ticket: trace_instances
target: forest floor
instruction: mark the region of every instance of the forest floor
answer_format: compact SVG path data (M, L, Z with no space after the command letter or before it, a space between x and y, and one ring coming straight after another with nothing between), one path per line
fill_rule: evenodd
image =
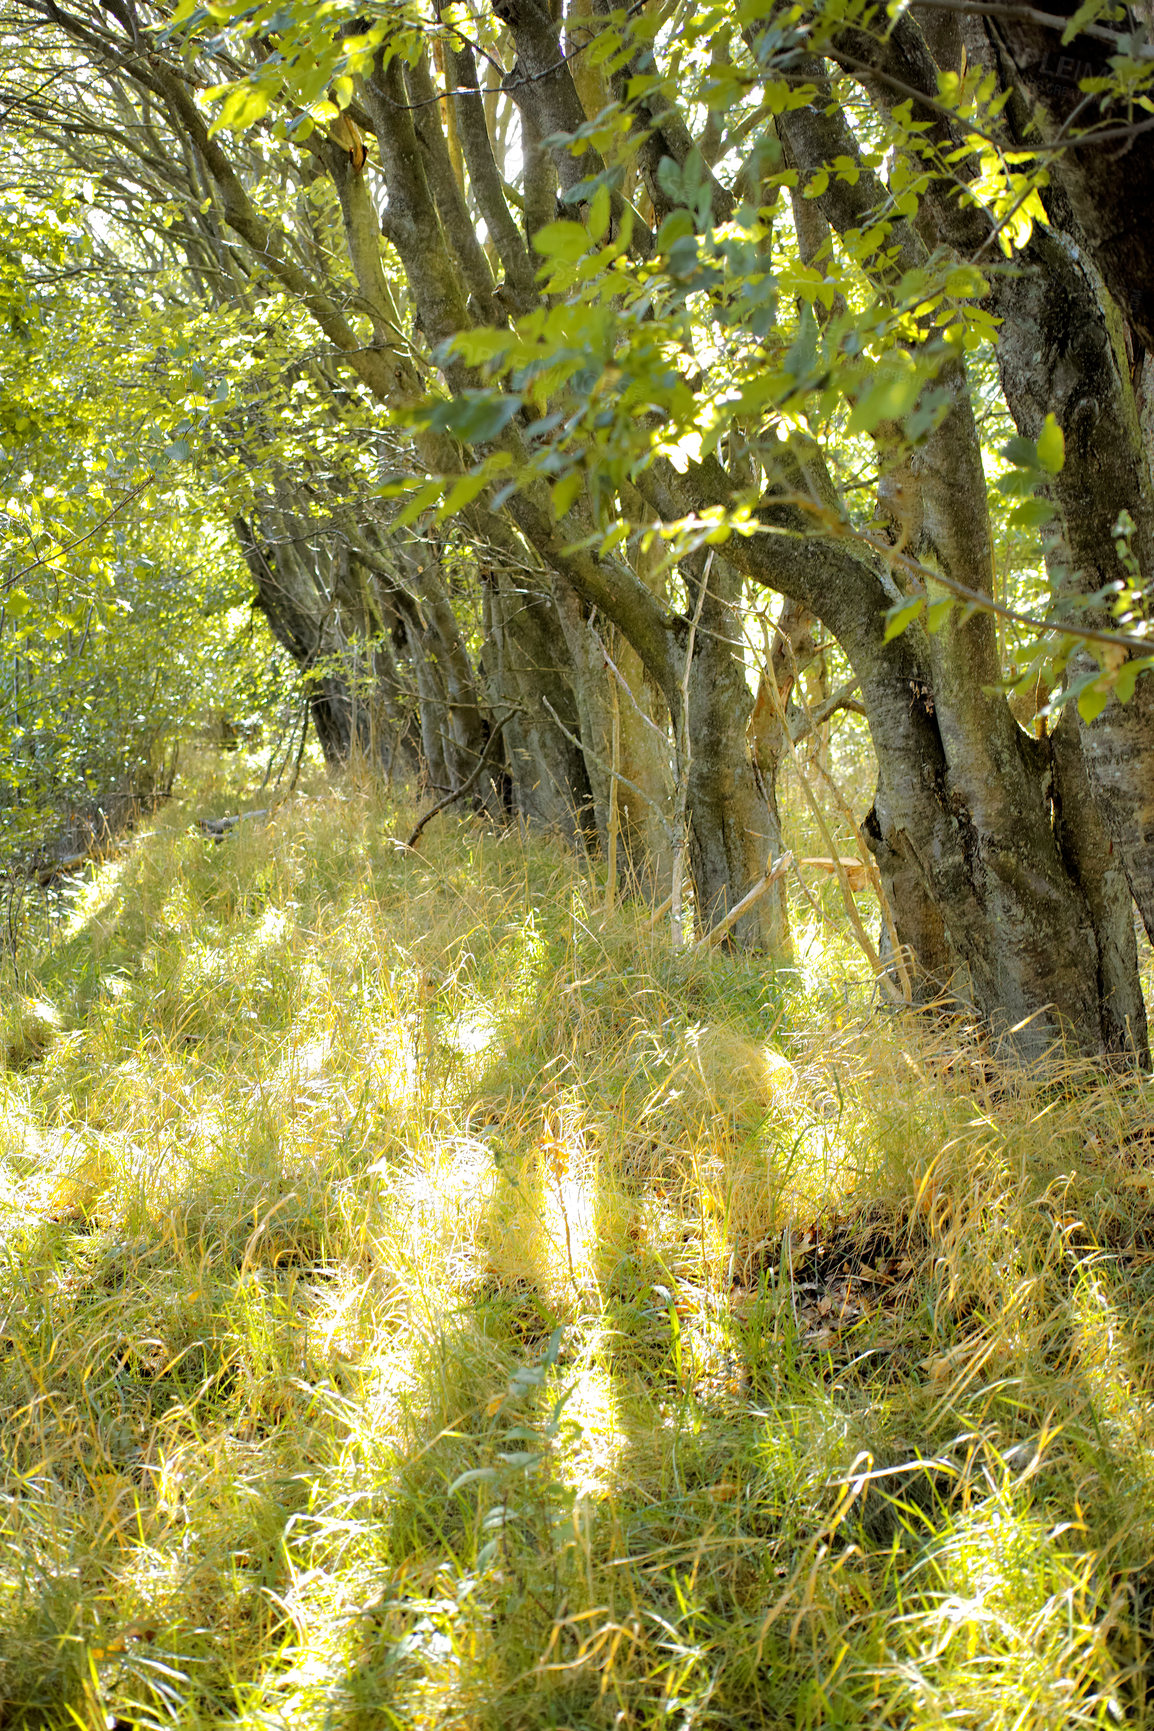
M835 929L800 930L798 967L677 954L633 906L606 915L598 878L563 850L443 815L409 855L395 844L412 819L350 787L299 798L212 846L189 820L222 809L220 789L153 817L124 854L75 889L66 917L0 1013L0 1724L72 1727L597 1728L1071 1727L1154 1721L1154 1088L1063 1063L1031 1075L998 1069L972 1029L887 1010Z

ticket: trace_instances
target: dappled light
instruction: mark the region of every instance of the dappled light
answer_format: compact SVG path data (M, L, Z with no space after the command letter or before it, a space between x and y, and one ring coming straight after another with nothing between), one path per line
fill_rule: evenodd
M4 1071L3 1209L8 1279L0 1382L9 1477L3 1519L0 1673L6 1697L46 1714L107 1712L125 1722L589 1724L709 1723L1095 1725L1141 1710L1148 1586L1154 1229L1144 1165L1154 1120L1145 1082L1108 1084L1070 1063L1034 1075L993 1062L980 1034L880 1008L861 962L826 954L824 976L765 972L735 957L680 958L641 932L635 910L590 916L592 878L565 850L449 824L419 859L391 847L401 816L362 793L316 793L218 851L164 815L108 875L83 888L29 999L53 1010L52 1036L38 1056Z

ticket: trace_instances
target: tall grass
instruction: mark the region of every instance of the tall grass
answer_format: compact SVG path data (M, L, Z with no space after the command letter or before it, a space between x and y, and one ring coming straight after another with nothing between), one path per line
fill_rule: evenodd
M1149 1620L1154 1602L1154 1114L1148 1083L1104 1078L1060 1059L1036 1077L997 1070L973 1030L894 1017L827 925L803 935L795 973L724 957L676 957L629 906L606 920L601 886L558 846L441 817L413 856L395 846L408 818L352 787L301 799L211 847L174 808L78 892L70 920L0 1029L0 1257L0 1723L60 1726L548 1727L1058 1727L1147 1722Z

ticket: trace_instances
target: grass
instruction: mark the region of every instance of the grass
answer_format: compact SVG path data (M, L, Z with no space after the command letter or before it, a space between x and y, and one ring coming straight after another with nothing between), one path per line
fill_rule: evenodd
M1154 1106L1150 1086L1056 1064L1035 1076L998 1071L973 1032L884 1011L829 923L802 938L800 969L675 956L628 906L605 919L597 879L556 845L439 818L414 857L393 845L409 819L353 786L298 800L213 848L172 808L79 891L68 923L3 1010L0 1083L0 1724L75 1727L695 1727L1057 1727L1147 1723L1154 1580Z

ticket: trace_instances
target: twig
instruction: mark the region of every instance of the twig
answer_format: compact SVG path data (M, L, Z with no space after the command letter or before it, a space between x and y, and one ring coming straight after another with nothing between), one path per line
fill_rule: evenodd
M790 729L778 686L770 668L767 683L804 798L828 847L848 918L858 942L878 980L909 1004L912 997L912 990L899 947L894 961L900 970L901 988L893 987L889 974L863 924L841 859L811 785L801 766L799 754ZM800 689L796 660L794 660L795 685ZM780 633L792 658L792 648L784 634ZM880 898L884 916L886 904L883 893ZM865 849L863 863L870 857ZM798 879L805 885L798 870Z
M773 495L770 503L773 507L792 506L811 515L833 538L860 543L891 567L899 569L922 585L921 595L928 599L935 584L979 611L1020 624L1040 633L1050 633L1076 641L1097 642L1110 646L1138 650L1149 656L1154 650L1154 633L1145 638L1129 633L1095 628L1061 620L1043 619L997 602L990 594L970 588L940 571L932 569L878 537L858 528L809 495L798 493ZM806 532L796 527L762 523L760 533L783 535L788 539L801 539ZM899 600L918 598L916 593Z
M793 862L793 852L785 852L768 866L764 875L730 911L694 945L694 954L699 954L716 945L745 913L756 903L772 884L783 876Z
M678 785L674 824L674 854L672 876L671 922L673 944L678 946L684 943L683 896L687 812L692 751L690 735L690 702L689 691L696 634L703 610L715 550L711 547L706 556L694 612L687 639L681 689L682 700L677 739Z
M671 893L653 912L644 929L648 932L654 931L668 913L672 906L673 898Z
M619 820L619 801L618 794L621 741L620 707L616 685L611 679L610 688L612 703L611 732L611 770L607 822L607 865L606 908L610 911L615 907L617 890L617 855Z
M48 553L0 581L0 592L6 592L30 574L55 559L62 558L76 548L91 539L116 516L136 499L155 480L155 475L150 471L144 481L126 495L89 531L66 545Z
M909 99L958 127L990 144L1002 155L1008 150L1019 150L1036 156L1051 155L1092 145L1127 140L1154 129L1154 117L1127 125L1106 127L1064 139L1013 146L997 139L979 125L916 87L892 75L883 68L855 57L835 42L826 52L845 69L876 80L905 99Z
M263 778L256 791L257 795L264 790L270 779L274 763L281 749L282 744L289 729L289 723L287 720L276 738L272 748Z
M245 821L269 818L272 814L268 807L230 815L219 818L199 818L196 825L203 835L219 843L229 833Z
M918 5L917 10L938 10L1031 23L1063 33L1071 21L1071 17L1048 13L1027 5L1004 4L997 0L925 0L925 5ZM1117 48L1120 38L1118 33L1094 24L1084 24L1079 33ZM1149 48L1138 48L1137 53L1140 58L1149 58L1151 52Z
M656 812L667 833L672 834L672 830L659 802L628 777L619 771L615 772L608 762L567 728L548 699L542 698L543 705L564 737L588 759L627 788L634 792Z
M913 998L912 976L907 962L912 963L912 956L899 938L892 908L878 866L847 798L818 755L814 753L813 762L850 825L858 846L860 864L874 891L891 943L895 969L902 998L909 1004ZM803 686L793 644L784 633L779 633L792 667L794 687L808 723L805 733L811 733L832 711L842 692L852 691L859 683L855 680L843 687L815 711L810 705ZM855 927L860 926L852 884L844 863L839 856L830 865L837 875L847 911ZM802 770L795 744L805 735L799 731L796 741L786 726L795 767L807 798L813 807L812 791ZM822 825L827 841L832 838ZM798 880L805 886L799 869ZM779 713L784 724L784 716L779 706Z
M669 741L667 733L658 725L639 702L627 679L611 656L595 628L590 627L590 633L599 647L606 665L628 698L634 711L645 725L653 732L664 751L668 750Z
M799 744L841 709L866 717L867 713L864 704L858 701L854 695L860 683L856 677L844 682L836 691L812 708L802 693L803 724L799 722L799 731L793 735L795 745Z
M292 794L296 787L302 765L303 758L308 732L311 713L311 703L306 699L303 710L300 739L295 765L288 789L288 795Z
M436 815L469 793L478 780L504 727L516 712L511 710L493 729L471 774L460 788L448 794L420 818L404 845L406 850L414 850L424 828Z

